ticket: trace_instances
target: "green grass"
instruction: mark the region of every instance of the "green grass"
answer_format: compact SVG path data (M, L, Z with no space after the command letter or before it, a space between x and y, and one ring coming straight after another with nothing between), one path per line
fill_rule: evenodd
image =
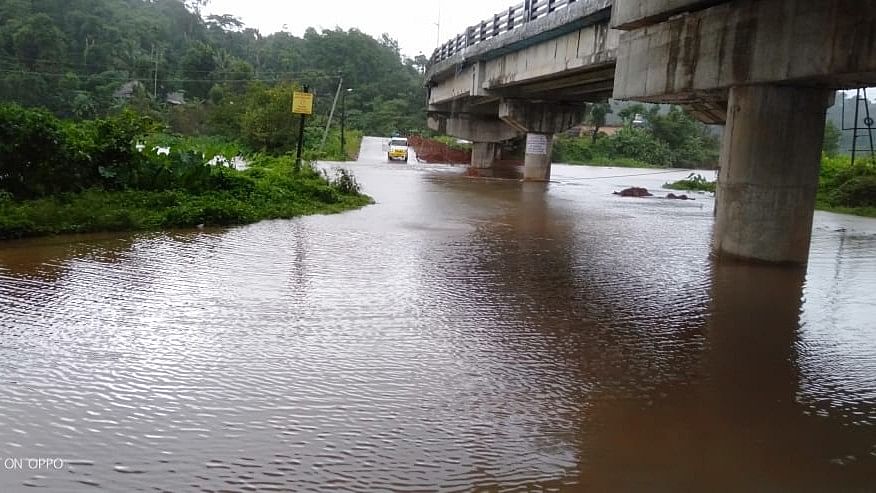
M254 159L249 170L240 173L249 180L242 181L248 185L232 189L195 194L179 190L151 191L107 191L95 189L34 200L18 201L0 195L0 239L72 233L149 230L180 227L237 225L255 222L266 219L286 219L310 214L342 212L372 203L371 198L358 192L358 186L350 176L325 177L307 166L298 176L292 173L292 158L259 157Z

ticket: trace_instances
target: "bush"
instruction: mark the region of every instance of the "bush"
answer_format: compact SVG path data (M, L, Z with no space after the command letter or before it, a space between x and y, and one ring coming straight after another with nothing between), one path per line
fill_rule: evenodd
M269 88L254 83L248 92L240 122L241 135L243 140L250 148L272 153L281 153L294 149L297 143L299 117L290 111L291 95L297 86L290 84L282 84Z
M135 146L137 139L159 127L152 119L139 116L131 112L125 112L118 116L65 125L68 156L67 160L78 173L71 182L79 187L67 191L96 187L117 190L133 187L137 189L137 181L142 178L141 167L146 156L138 151Z
M39 110L28 110L16 105L0 104L0 184L0 188L18 198L28 198L61 192L70 189L72 183L76 182L77 170L68 166L65 133L59 120L47 112Z
M331 177L326 171L325 178L333 188L342 194L349 195L355 195L360 193L361 188L354 175L349 170L342 168L337 168L335 171L335 176Z
M697 173L691 173L686 179L673 182L665 183L664 188L677 190L696 191L702 191L715 192L716 188L717 182L708 180L703 176Z
M63 124L53 116L43 111L26 109L13 105L2 105L0 109L0 155L4 156L0 164L0 188L19 199L40 197L68 192L75 192L90 188L121 189L133 186L142 178L141 168L145 157L133 147L138 137L157 128L154 122L127 112L115 117L88 121L77 124L69 123Z
M594 153L592 148L590 139L578 138L574 138L558 136L553 143L552 159L557 162L568 163L587 163L594 159Z
M843 207L876 207L876 175L870 175L868 176L855 176L842 184L830 193L829 198L831 205Z
M596 146L605 150L609 157L625 157L639 160L657 166L672 166L674 161L667 144L659 140L650 132L644 129L625 127L608 139L597 140Z
M111 118L64 124L45 112L5 105L0 108L0 153L4 158L0 163L0 189L17 199L28 199L96 188L106 190L183 190L194 193L222 190L245 194L254 190L253 179L225 166L207 164L217 155L228 161L241 153L239 147L211 139L183 139L166 136L148 139L142 152L135 145L145 136L159 127L153 120L127 112ZM169 154L156 154L154 147L170 146Z

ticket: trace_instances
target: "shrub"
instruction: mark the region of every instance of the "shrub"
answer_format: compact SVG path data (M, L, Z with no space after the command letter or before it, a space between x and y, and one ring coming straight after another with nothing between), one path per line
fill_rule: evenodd
M586 163L594 159L594 154L590 139L563 137L557 137L554 142L553 146L552 157L553 161L568 163Z
M697 173L692 173L685 179L664 184L664 188L677 190L696 191L704 191L715 192L716 188L717 182L708 180L703 176Z
M597 140L596 146L604 148L610 157L625 157L634 159L658 166L671 166L675 164L667 144L659 140L650 132L644 129L625 127L608 139Z
M829 198L830 205L845 207L876 207L876 175L869 175L867 176L856 176L846 181L830 193Z
M68 190L76 178L77 170L67 167L65 133L59 120L47 112L39 110L28 110L16 105L0 104L0 184L0 188L18 198L36 197Z
M349 195L356 195L360 193L361 188L354 175L349 170L342 168L336 169L334 178L326 177L332 187L342 194Z

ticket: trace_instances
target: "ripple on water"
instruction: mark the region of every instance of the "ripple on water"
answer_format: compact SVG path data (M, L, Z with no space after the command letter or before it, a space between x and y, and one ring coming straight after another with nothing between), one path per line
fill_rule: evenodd
M744 458L757 449L738 437L769 441L777 437L757 424L787 422L795 434L815 434L843 445L820 453L815 445L795 443L772 450L800 468L815 485L829 460L854 455L844 480L856 485L855 469L873 465L874 353L869 294L874 289L873 237L847 241L838 255L836 234L816 229L812 266L795 299L804 297L799 322L753 310L743 319L723 311L741 304L733 288L753 275L715 270L708 256L712 220L711 202L676 205L653 201L621 201L609 193L625 179L554 184L548 193L512 182L467 181L450 173L400 167L383 169L359 163L354 169L379 204L354 213L275 221L221 231L86 238L67 245L52 239L0 246L0 456L66 456L66 474L0 475L0 491L31 482L61 492L90 486L111 491L145 489L414 491L491 489L560 491L579 488L627 470L632 481L643 471L629 464L659 464L662 456L704 461L703 484L730 473L704 457L725 455L685 436L713 436ZM766 405L763 415L747 411L761 399L758 389L732 388L733 401L722 401L716 382L740 382L746 375L724 374L732 355L789 377L763 379L775 397L793 396L801 403L788 407ZM756 328L773 323L792 328L783 353L799 372L759 351L744 352L725 329L739 320ZM764 480L763 470L745 463L730 463L755 481ZM679 487L671 463L651 476ZM560 167L559 177L590 178L588 170ZM726 428L711 426L710 416L724 406ZM744 434L734 427L734 415L755 422ZM849 422L858 429L853 435L834 429ZM771 299L794 299L793 291ZM797 421L811 414L821 422Z

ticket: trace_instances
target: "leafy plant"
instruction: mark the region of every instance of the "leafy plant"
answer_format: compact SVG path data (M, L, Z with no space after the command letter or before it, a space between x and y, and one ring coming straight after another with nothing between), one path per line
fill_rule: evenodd
M353 174L348 170L344 168L336 168L332 177L328 172L324 172L326 180L329 182L334 189L343 194L350 195L355 195L360 193L361 187Z
M696 173L690 173L686 179L680 180L673 182L665 183L662 187L670 189L692 191L700 191L715 192L716 188L717 182L708 180L700 174Z

